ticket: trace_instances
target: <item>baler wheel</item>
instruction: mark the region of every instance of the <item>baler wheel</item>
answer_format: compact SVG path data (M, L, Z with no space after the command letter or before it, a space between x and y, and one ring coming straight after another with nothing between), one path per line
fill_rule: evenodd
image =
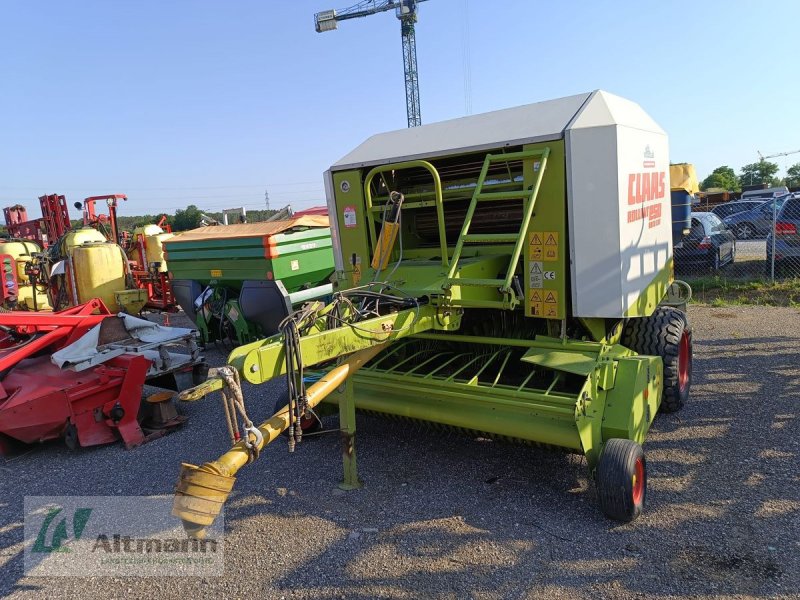
M650 317L631 318L625 326L622 336L622 344L640 354L662 357L664 365L664 381L660 412L672 413L681 409L688 399L691 384L692 366L692 332L687 315L678 309L667 307L658 307Z
M606 442L599 460L596 473L596 480L601 510L609 517L618 521L629 522L637 518L642 512L646 498L647 480L646 460L641 446L632 440L614 438Z

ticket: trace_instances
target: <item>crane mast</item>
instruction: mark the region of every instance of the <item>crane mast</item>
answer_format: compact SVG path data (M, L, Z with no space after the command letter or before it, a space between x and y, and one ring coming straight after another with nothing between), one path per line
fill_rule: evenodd
M363 17L394 9L401 24L401 34L404 69L405 90L408 128L422 125L419 92L415 33L415 24L417 20L417 4L427 0L365 0L346 9L321 11L315 14L315 28L318 33L337 29L339 22L355 18Z

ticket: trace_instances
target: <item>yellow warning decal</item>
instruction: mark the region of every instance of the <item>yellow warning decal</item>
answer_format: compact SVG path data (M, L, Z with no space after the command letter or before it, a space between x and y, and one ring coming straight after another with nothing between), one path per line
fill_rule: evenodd
M544 239L543 250L544 253L543 260L548 261L554 261L558 260L559 242L559 232L542 232L542 238Z
M221 270L214 269L210 270L210 276L213 277L217 278L218 277L222 277L223 273L223 271Z
M556 318L558 317L558 292L553 290L546 290L543 292L544 298L543 313L545 317Z
M542 303L542 296L538 291L534 290L531 293L530 302L531 314L535 317L541 317L544 313L544 306Z
M534 261L542 261L544 253L542 232L529 232L529 260Z

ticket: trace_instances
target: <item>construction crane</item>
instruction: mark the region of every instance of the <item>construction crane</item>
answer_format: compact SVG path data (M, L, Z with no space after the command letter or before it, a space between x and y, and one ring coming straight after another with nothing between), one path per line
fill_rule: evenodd
M757 151L761 161L763 161L767 159L790 155L800 153L800 150L791 151L778 153L776 153L771 155L765 156L759 151Z
M414 127L422 125L420 106L415 35L415 24L417 20L417 4L426 0L364 0L348 8L340 10L326 10L315 14L315 28L318 33L335 30L338 26L338 22L355 18L363 17L394 9L401 24L401 32L405 79L405 87L408 127Z

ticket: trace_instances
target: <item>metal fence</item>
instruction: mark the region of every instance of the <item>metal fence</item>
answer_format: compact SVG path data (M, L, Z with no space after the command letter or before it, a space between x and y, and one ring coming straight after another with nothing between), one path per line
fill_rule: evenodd
M674 246L675 276L691 280L710 276L719 276L731 279L771 281L800 277L800 195L780 201L770 201L756 209L730 215L722 219L712 212L693 212L691 232Z

